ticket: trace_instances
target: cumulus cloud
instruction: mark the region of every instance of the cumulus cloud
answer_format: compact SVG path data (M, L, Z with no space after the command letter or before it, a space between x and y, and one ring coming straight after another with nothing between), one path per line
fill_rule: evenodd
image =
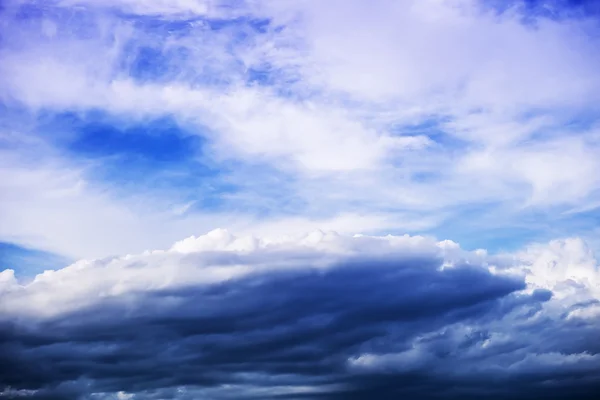
M454 242L416 236L347 236L320 230L307 235L264 238L233 235L224 229L178 241L170 249L99 260L82 260L60 270L48 271L21 285L10 269L0 273L0 374L4 386L1 397L98 399L175 398L348 398L412 396L418 398L522 398L584 395L599 387L600 358L597 284L599 273L596 260L578 238L534 246L514 255L489 255L486 251L467 252Z

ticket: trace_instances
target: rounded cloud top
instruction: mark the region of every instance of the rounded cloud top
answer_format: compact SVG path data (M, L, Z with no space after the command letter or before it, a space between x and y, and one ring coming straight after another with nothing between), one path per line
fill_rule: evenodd
M11 359L12 365L0 367L0 374L12 392L35 398L95 398L99 396L130 396L134 398L264 398L293 395L299 391L320 398L359 398L366 394L386 396L419 393L421 382L429 382L433 395L445 397L507 394L507 382L516 394L550 394L598 385L600 350L598 346L600 299L597 289L597 263L581 241L569 239L531 247L518 254L498 256L462 250L457 243L418 236L350 236L318 231L303 236L274 238L237 237L225 230L218 230L179 241L169 249L100 260L81 260L65 268L40 274L27 284L19 284L11 270L0 272L0 359Z

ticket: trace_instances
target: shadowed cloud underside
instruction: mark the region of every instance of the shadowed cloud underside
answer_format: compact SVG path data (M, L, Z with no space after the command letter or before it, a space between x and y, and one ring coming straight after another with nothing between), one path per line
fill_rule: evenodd
M227 231L219 230L181 241L168 250L93 261L81 261L60 270L45 272L23 286L15 280L10 269L0 275L2 302L0 309L0 375L8 388L2 394L44 399L187 398L393 398L514 398L583 396L600 388L600 348L597 341L600 330L600 273L595 259L579 240L572 239L529 248L518 255L492 256L481 251L467 252L451 241L438 242L421 236L351 237L317 231L309 235L273 240L231 236Z

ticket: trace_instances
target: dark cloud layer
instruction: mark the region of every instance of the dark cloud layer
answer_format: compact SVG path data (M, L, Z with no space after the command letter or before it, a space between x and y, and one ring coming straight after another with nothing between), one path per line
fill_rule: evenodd
M325 254L308 250L302 262L298 252L198 253L171 260L190 268L202 264L224 265L224 270L238 264L254 265L257 271L209 284L188 283L155 290L130 291L113 297L96 299L84 307L76 307L44 317L4 317L0 329L0 381L6 388L0 397L45 399L278 398L360 399L365 398L540 398L592 398L591 393L600 387L600 325L594 320L568 317L575 310L585 310L597 305L597 300L559 308L549 289L527 290L523 278L490 273L486 266L463 262L441 269L444 260L437 254L372 256L366 247L364 254L340 257L325 268L315 268ZM295 268L258 270L259 263L287 264L295 257ZM113 271L153 268L138 261L125 263ZM110 273L103 262L96 262L100 274Z

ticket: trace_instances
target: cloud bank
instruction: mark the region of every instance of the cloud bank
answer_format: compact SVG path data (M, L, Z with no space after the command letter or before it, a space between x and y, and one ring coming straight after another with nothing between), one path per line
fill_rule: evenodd
M0 273L0 374L4 387L0 397L43 399L122 399L363 398L371 396L390 398L583 398L600 387L600 290L600 273L596 260L580 239L568 239L530 247L514 255L490 255L483 251L467 252L454 242L416 236L348 236L318 231L303 236L262 239L249 236L236 237L223 229L177 242L170 249L99 260L82 260L60 270L43 272L27 285L17 281L10 269Z

